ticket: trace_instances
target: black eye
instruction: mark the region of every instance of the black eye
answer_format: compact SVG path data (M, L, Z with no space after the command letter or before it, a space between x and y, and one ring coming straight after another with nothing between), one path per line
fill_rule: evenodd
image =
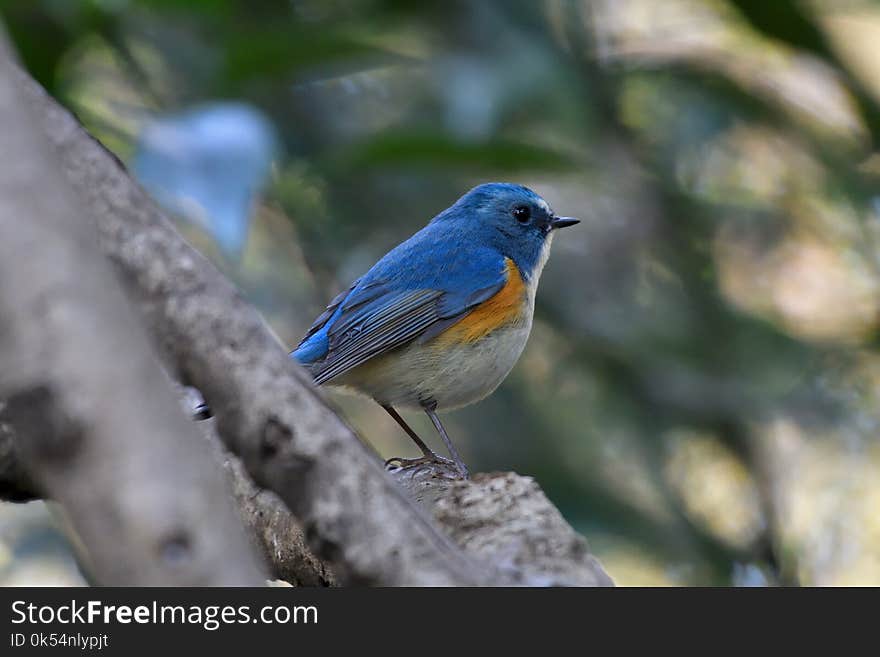
M527 206L518 206L512 210L512 214L517 221L521 224L525 224L529 222L531 215L531 209Z

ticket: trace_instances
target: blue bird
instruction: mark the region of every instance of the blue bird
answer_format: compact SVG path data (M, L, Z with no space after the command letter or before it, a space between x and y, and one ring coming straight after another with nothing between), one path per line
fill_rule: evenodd
M337 296L317 318L291 357L308 368L316 383L348 387L376 399L420 448L423 457L410 459L392 458L385 462L403 468L433 465L453 476L468 477L468 471L438 417L437 410L457 408L479 401L494 391L512 369L524 349L531 329L536 289L556 229L577 224L579 219L556 216L544 199L524 186L507 183L488 183L473 188L414 235L390 251L346 291ZM436 455L396 412L395 407L421 408L428 415L454 460Z

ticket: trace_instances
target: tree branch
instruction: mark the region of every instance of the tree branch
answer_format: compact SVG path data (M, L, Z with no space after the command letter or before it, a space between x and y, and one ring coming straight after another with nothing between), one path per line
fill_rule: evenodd
M273 578L283 580L295 586L332 586L336 584L336 579L329 566L314 555L308 546L304 532L299 522L275 493L258 487L248 474L240 459L225 449L217 433L215 419L209 419L195 422L203 437L211 447L216 460L226 471L242 519L249 530L254 544L263 555ZM190 415L201 400L200 396L191 389L178 385L178 393L181 404ZM0 442L0 454L2 454L2 442Z
M99 583L122 585L235 585L263 583L261 570L232 507L228 490L192 424L182 415L145 334L95 243L95 233L39 131L31 125L30 110L20 94L19 70L12 60L0 25L0 150L4 158L4 174L0 179L0 366L0 389L7 423L28 440L16 440L13 450L4 451L3 462L21 459L20 472L29 472L33 479L14 476L17 488L26 488L32 483L61 504L86 549L91 572Z
M224 449L211 420L196 423L202 436L207 442L217 465L225 471L242 520L249 531L253 544L263 556L272 578L283 580L297 586L331 586L335 584L335 578L327 565L315 557L308 547L301 527L281 500L272 492L258 488L249 477L239 459ZM11 425L4 421L4 404L0 401L0 500L20 502L44 498L38 486L24 469L16 443L17 438ZM183 387L177 386L181 404L187 412L192 410L191 400Z
M465 551L495 564L515 581L533 586L613 586L613 582L590 551L586 540L574 531L532 478L510 472L477 474L469 481L441 479L421 474L412 475L404 471L397 474L396 479L409 495L432 514L438 525Z

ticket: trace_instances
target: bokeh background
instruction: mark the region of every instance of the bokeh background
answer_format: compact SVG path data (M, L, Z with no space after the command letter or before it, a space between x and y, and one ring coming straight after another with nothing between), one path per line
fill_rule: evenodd
M580 216L585 222L559 236L539 290L534 332L520 364L491 399L445 416L448 429L473 470L513 470L534 476L571 523L585 535L615 581L624 585L880 585L880 155L880 3L862 0L481 0L407 1L401 0L0 0L4 20L27 68L116 154L179 219L181 230L234 280L291 348L330 298L469 187L492 179L522 182L542 194L560 214ZM61 584L82 582L49 506L0 504L0 584ZM412 454L413 447L383 411L369 400L333 395L333 403L383 456ZM409 414L416 428L434 440L427 419Z

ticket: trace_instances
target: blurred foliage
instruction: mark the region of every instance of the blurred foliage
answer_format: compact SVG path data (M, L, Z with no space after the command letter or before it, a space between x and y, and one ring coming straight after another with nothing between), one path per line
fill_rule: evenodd
M227 255L234 258L240 256L247 239L253 205L266 184L275 156L275 140L273 127L261 114L248 105L227 102L201 105L180 115L172 115L152 122L141 133L130 169L147 191L170 212L203 226Z
M251 104L273 121L284 152L256 209L243 259L233 263L189 223L180 226L237 281L291 347L330 297L474 183L510 178L534 187L562 214L581 216L586 222L558 240L540 288L534 334L519 366L491 399L448 416L450 431L474 469L512 469L534 475L572 523L587 535L612 576L624 584L880 584L880 356L878 350L880 240L880 159L874 149L880 135L880 5L868 1L648 0L247 1L241 0L1 0L2 13L27 67L117 154L129 160L140 134L154 120L223 98ZM411 450L392 422L368 400L335 398L354 426L386 456ZM432 437L427 421L413 416L417 429Z

